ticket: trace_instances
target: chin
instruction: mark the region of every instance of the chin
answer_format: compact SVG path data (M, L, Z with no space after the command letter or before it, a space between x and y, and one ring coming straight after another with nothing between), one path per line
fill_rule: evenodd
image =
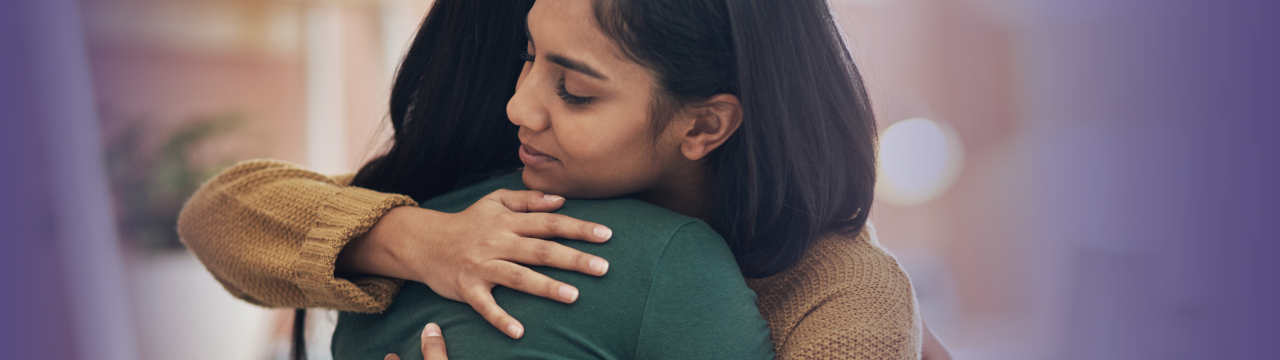
M540 191L547 194L568 197L571 195L565 193L566 189L552 185L557 183L563 184L563 182L552 181L542 174L540 174L535 170L528 167L522 168L522 180L525 186L530 190Z
M525 186L530 190L540 191L547 194L561 196L566 198L587 199L593 199L610 198L624 195L629 192L616 189L598 186L610 182L606 180L582 179L571 180L552 176L526 166L522 171L522 180ZM598 184L595 186L585 186L580 184Z

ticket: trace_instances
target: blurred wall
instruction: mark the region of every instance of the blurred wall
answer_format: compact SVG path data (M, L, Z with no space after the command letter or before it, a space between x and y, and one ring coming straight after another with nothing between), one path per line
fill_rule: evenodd
M1021 111L1021 89L1017 52L1020 24L1013 22L1008 13L990 2L971 0L912 0L884 1L864 0L831 2L871 93L882 132L898 121L916 118L931 119L953 132L959 149L952 158L959 168L953 180L938 179L944 189L941 194L919 203L896 203L880 191L870 217L876 226L881 242L897 255L913 279L927 323L964 358L995 358L1000 356L981 349L1013 341L1029 324L1023 322L1031 308L1027 224L1027 174L1023 171L1026 117ZM882 147L882 179L887 163L899 159L887 157Z
M155 205L154 187L195 188L163 174L186 171L200 182L230 162L253 158L272 158L298 163L328 174L351 173L382 148L390 134L384 124L391 77L400 57L431 2L424 0L347 1L239 0L82 0L93 84L106 146L114 162L131 165L134 172L153 172L158 175L116 177L118 203L117 212L174 212L181 203ZM282 358L288 354L287 333L288 312L271 312L231 297L191 255L125 236L126 269L140 355L143 359L211 359ZM165 168L165 151L190 151L178 156L179 169ZM171 232L172 224L154 222L138 225L126 222L122 226L158 227ZM221 130L198 132L205 124ZM313 341L319 351L326 342Z

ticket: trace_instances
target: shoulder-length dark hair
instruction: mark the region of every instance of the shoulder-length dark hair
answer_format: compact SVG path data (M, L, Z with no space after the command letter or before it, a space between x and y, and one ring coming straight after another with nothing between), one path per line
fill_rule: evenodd
M597 0L594 7L599 27L619 45L627 56L654 71L660 90L651 113L656 114L655 129L660 129L674 111L717 94L727 93L739 96L743 113L742 126L710 158L714 212L709 224L726 239L746 277L767 277L793 266L818 237L830 232L853 233L864 227L873 198L876 169L876 124L865 87L824 0Z
M660 130L677 110L720 93L738 95L743 107L743 125L710 157L713 210L709 223L725 238L746 277L767 277L793 266L818 237L831 232L854 233L865 224L873 197L876 169L876 128L870 102L859 74L824 0L596 0L595 13L600 29L617 43L626 55L654 72L660 89L653 100L654 130ZM470 0L436 0L397 73L391 96L390 118L395 132L391 150L362 167L352 184L379 191L406 194L421 201L459 188L503 170L518 167L516 128L506 118L505 105L512 95L523 63L518 55L526 48L525 18L534 1Z

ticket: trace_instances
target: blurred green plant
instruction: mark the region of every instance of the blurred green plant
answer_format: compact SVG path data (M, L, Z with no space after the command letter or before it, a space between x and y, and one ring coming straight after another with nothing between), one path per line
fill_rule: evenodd
M238 113L196 118L186 123L164 138L157 148L144 148L145 140L155 137L146 121L133 121L114 138L107 143L106 158L112 190L116 200L118 225L122 237L142 250L152 252L184 249L176 232L178 214L184 203L199 187L202 183L233 162L228 159L202 165L192 162L192 154L209 140L231 133L241 126L242 118Z

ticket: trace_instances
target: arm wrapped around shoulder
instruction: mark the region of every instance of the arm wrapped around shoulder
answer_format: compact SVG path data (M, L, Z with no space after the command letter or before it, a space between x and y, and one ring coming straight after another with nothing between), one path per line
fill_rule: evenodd
M911 282L894 257L878 244L869 223L859 234L829 234L813 244L801 261L791 268L768 278L748 280L748 284L759 294L761 312L770 323L771 333L779 359L921 359L922 323Z
M845 295L836 296L816 308L797 325L779 354L779 359L920 359L921 339L919 316L913 311L913 304L884 304L885 306L869 306L863 301ZM883 316L875 316L870 313L883 310Z
M417 206L408 196L382 193L345 185L349 178L337 179L322 175L285 162L266 160L249 160L228 168L200 188L185 205L179 217L178 232L183 242L227 290L236 297L258 305L273 307L324 307L348 311L375 312L386 308L399 288L401 281L379 277L344 279L334 277L335 261L339 252L347 242L365 232L391 209L400 206Z

